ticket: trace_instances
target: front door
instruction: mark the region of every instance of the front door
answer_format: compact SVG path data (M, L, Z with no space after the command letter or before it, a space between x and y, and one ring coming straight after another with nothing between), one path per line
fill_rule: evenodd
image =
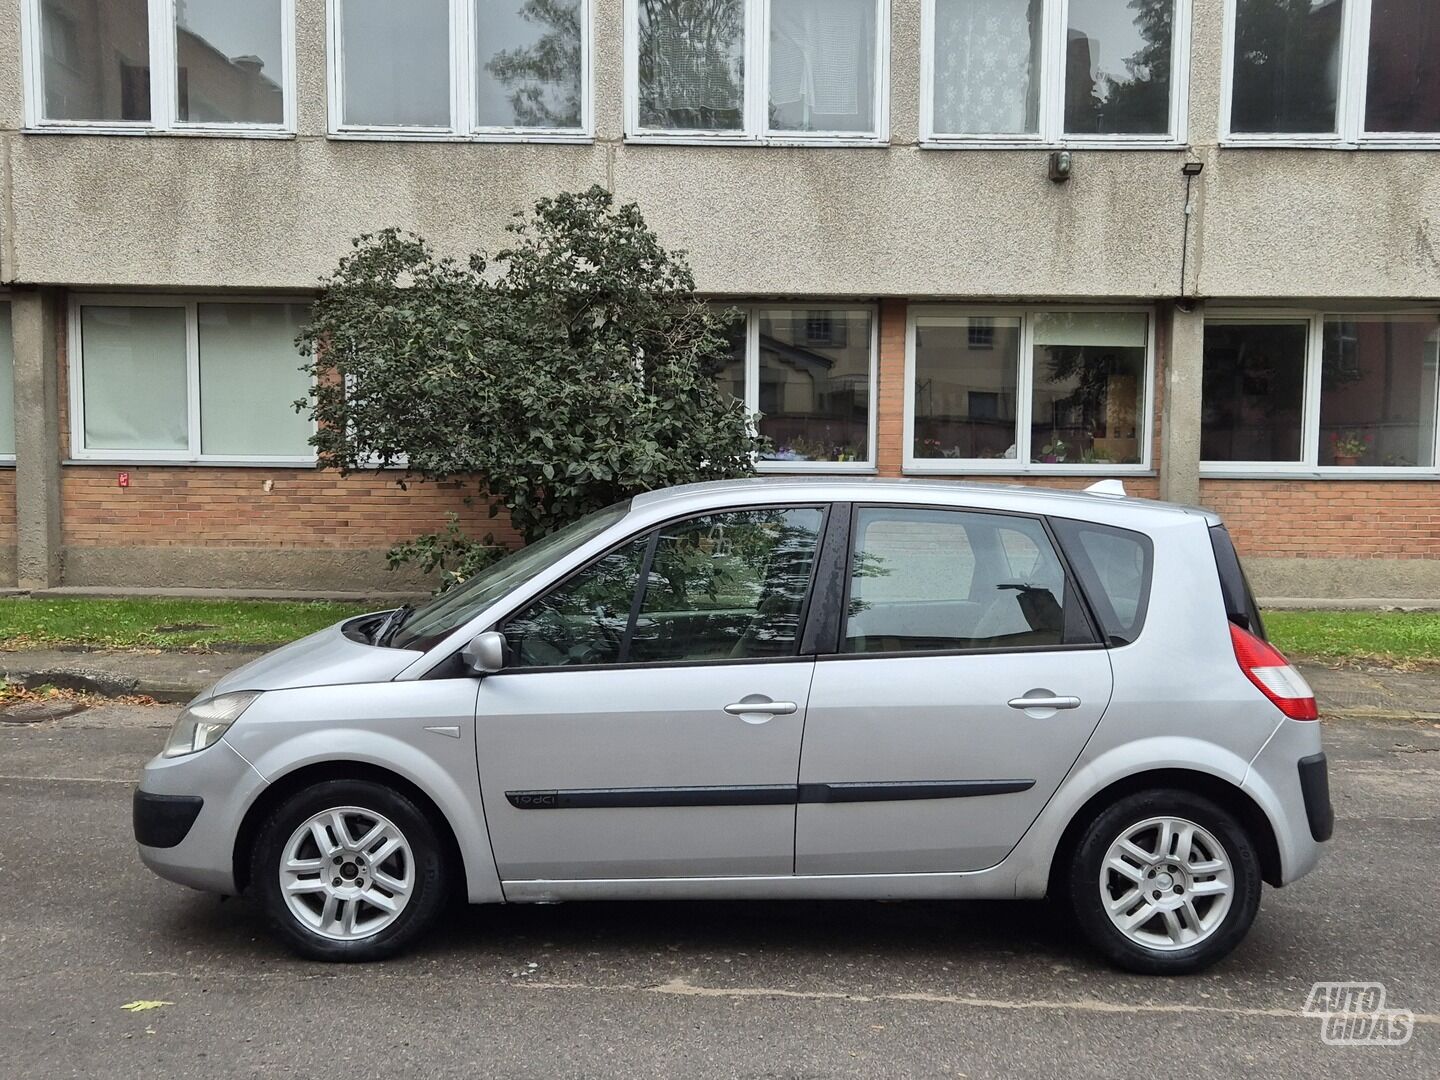
M799 874L950 872L984 869L1001 861L1029 827L1069 770L1110 702L1112 673L1042 521L1032 517L951 510L859 506L852 519L849 585L836 655L821 657L816 666L801 760L796 869Z
M509 881L734 876L789 874L793 870L796 776L814 658L799 656L800 631L825 513L821 507L775 507L714 513L668 524L614 549L502 623L510 657L505 670L482 681L477 703L477 748L485 813L500 876Z

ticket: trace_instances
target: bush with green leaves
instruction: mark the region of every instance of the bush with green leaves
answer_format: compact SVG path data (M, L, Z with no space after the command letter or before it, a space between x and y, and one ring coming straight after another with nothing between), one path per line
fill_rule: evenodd
M422 238L393 229L360 237L324 285L300 344L314 382L309 399L296 403L318 422L314 443L321 465L346 473L399 465L406 479L461 481L509 511L512 523L527 543L593 510L646 490L682 483L750 475L763 444L743 406L722 390L715 377L729 356L728 315L699 300L682 253L666 251L635 205L616 206L610 193L598 187L543 199L509 226L513 242L492 259L477 253L464 262L436 256ZM391 564L410 562L453 570L464 540L453 525L449 534L395 549Z

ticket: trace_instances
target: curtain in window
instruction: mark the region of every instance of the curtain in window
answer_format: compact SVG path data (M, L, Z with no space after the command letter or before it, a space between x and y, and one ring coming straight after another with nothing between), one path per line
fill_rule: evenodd
M876 41L875 0L772 0L771 15L770 103L772 127L783 130L872 131L873 65Z
M294 342L308 320L307 304L217 303L197 306L199 355L201 452L208 455L305 457L312 452L308 442L312 424L307 416L293 409L293 402L305 398L310 384Z
M934 129L940 133L969 134L1031 133L1037 131L1040 87L1039 51L1042 37L1043 0L936 0Z
M183 307L115 307L86 305L81 314L84 444L87 449L184 450L188 447L188 407L186 353L186 313Z

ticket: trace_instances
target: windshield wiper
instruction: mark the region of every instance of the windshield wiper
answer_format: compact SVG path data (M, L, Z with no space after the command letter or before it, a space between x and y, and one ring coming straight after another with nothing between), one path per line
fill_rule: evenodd
M406 602L386 615L377 626L371 638L371 644L381 646L387 645L389 641L408 617L414 610L414 606Z

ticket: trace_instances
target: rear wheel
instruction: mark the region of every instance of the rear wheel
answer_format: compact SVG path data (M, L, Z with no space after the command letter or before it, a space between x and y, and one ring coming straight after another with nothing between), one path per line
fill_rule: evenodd
M295 951L308 958L335 961L372 961L392 956L406 947L435 921L445 896L443 850L431 822L406 796L369 780L323 782L289 797L263 825L253 850L251 877L264 910L279 936Z
M1124 798L1099 815L1084 832L1072 858L1068 883L1069 899L1082 931L1107 958L1124 969L1147 974L1184 974L1200 970L1226 956L1244 938L1257 912L1262 879L1256 849L1236 819L1211 801L1183 790L1161 790L1139 792Z

